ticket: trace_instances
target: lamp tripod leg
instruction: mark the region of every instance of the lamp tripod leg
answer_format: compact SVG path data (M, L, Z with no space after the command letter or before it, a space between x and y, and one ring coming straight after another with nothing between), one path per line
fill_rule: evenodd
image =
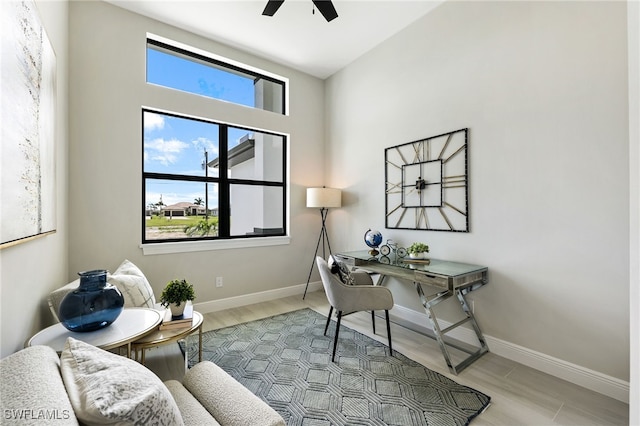
M324 209L324 212L321 212L322 216L322 232L324 236L325 238L326 236L326 243L328 247L330 256L332 253L328 233L326 229L326 218L328 211L328 209ZM323 239L323 257L326 261L326 258L324 250L324 237Z
M326 261L325 248L325 239L329 249L329 254L332 254L331 249L325 223L326 223L326 217L328 209L322 208L320 210L322 221L321 229L317 243L316 248L312 261L303 297L303 301L305 298L307 293L310 280L320 245L321 240L322 242L322 251L323 257Z

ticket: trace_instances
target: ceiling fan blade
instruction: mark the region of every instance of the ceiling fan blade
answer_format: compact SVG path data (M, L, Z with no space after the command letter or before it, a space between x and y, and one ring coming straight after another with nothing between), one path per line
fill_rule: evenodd
M261 15L269 16L273 16L284 2L284 0L268 0L267 5L266 5L264 10Z
M335 8L330 0L312 0L314 4L327 21L327 23L338 17L338 15Z

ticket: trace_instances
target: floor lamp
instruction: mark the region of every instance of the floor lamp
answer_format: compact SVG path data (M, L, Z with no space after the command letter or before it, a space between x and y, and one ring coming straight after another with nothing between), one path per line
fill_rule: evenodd
M339 189L321 187L323 188L307 188L307 208L319 208L321 216L321 228L314 256L312 260L311 266L303 298L305 299L314 265L316 264L316 257L322 241L322 257L326 260L325 249L325 240L331 255L331 248L328 234L326 228L326 218L329 208L341 207L341 190Z

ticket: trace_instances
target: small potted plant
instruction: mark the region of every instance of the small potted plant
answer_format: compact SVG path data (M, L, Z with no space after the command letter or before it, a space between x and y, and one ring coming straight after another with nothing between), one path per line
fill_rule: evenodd
M191 301L195 299L195 294L192 285L188 283L185 279L179 280L176 279L169 282L162 292L160 299L161 305L170 309L173 317L179 317L183 314L185 307L187 301Z
M424 259L429 251L429 249L428 245L422 243L416 242L414 242L407 250L407 251L412 259Z

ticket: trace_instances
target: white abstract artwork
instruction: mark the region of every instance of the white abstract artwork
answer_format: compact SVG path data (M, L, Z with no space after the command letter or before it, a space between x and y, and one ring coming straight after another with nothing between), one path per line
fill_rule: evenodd
M55 54L41 22L33 0L9 1L0 1L1 33L0 81L1 85L0 128L1 135L0 164L0 249L55 231L56 225L55 132L56 70Z

